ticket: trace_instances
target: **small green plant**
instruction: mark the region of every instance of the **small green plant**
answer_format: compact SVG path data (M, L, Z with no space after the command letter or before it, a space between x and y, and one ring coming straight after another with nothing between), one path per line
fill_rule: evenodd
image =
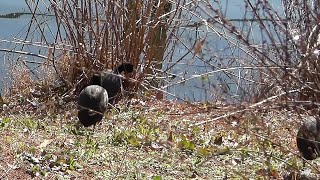
M207 157L211 155L212 154L209 148L202 147L197 149L197 153L202 156Z
M18 120L18 121L20 125L21 126L25 128L25 130L31 130L29 131L35 130L37 126L37 122L35 122L35 120L31 118L26 118L22 119Z
M139 139L140 138L135 137L137 136L130 135L132 136L129 136L127 140L129 144L135 147L140 147L141 143Z
M37 177L41 175L42 176L46 176L47 173L43 170L42 169L40 165L32 165L31 169L29 171L30 175Z
M151 178L154 180L162 180L162 177L158 175L154 176Z
M183 150L185 150L194 151L196 147L195 143L191 140L187 140L187 138L183 135L182 134L181 139L179 143L179 147Z
M0 118L0 127L3 128L12 121L11 120L11 119L7 117L3 117L5 118Z

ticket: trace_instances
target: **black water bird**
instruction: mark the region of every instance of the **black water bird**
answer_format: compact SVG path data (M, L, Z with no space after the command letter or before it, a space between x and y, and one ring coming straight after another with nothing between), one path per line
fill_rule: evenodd
M309 118L306 118L305 122L301 125L298 131L296 140L297 142L297 146L302 156L307 160L313 160L319 157L320 157L320 121L319 117L315 118L310 116Z
M102 87L97 85L89 85L81 91L78 101L78 118L81 123L82 124L86 127L93 125L101 121L107 108L108 102L108 94L106 90Z
M90 84L94 85L98 85L103 87L107 91L109 98L109 103L110 103L114 102L114 98L121 92L122 88L122 83L123 77L119 75L123 72L128 73L134 72L133 71L133 65L130 63L123 63L115 69L113 70L108 70L104 71L94 74L91 80Z

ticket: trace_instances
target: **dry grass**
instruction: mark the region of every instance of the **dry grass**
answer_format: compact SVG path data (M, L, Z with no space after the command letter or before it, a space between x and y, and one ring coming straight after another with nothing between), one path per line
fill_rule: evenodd
M280 179L286 174L294 172L299 173L303 169L302 160L297 154L297 149L295 143L298 116L287 111L249 112L242 115L236 115L199 126L191 126L198 122L203 122L236 109L232 107L219 107L208 104L178 104L167 101L153 101L134 100L130 108L122 109L121 113L109 111L102 122L94 131L80 127L76 118L75 104L69 104L57 113L37 116L31 114L9 115L9 109L1 117L1 159L0 163L2 171L1 175L2 179L9 179L19 176L28 179L32 177L60 178L103 179L125 178L134 179L154 178L171 179L189 178L210 179L214 178L221 179L240 179L273 178ZM319 173L319 159L308 163L304 169L310 169L312 173Z

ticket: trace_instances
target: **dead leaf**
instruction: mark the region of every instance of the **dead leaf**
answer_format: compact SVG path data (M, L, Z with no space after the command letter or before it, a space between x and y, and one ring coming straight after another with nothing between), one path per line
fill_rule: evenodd
M37 147L41 149L44 148L50 144L53 140L51 138L50 140L46 139Z
M201 39L197 40L193 48L194 55L193 55L192 59L188 61L188 63L189 65L194 63L195 59L196 54L197 55L200 55L202 53L203 45L205 41L205 39L199 40Z

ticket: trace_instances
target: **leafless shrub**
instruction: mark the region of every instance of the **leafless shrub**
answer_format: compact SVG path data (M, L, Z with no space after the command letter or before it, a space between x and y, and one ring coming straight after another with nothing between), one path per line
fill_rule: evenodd
M182 5L177 5L183 8L182 17L188 21L180 21L179 29L175 34L193 35L194 46L181 38L176 40L187 49L185 56L173 63L177 64L185 58L189 64L202 61L202 64L213 69L195 74L174 83L185 83L199 77L214 81L210 89L214 92L220 92L214 97L225 96L227 100L238 101L246 101L266 103L271 101L291 106L304 105L314 105L319 102L318 71L318 46L318 25L319 18L317 1L282 1L282 4L273 4L269 1L258 0L254 1L244 0L234 7L221 1L191 1ZM230 11L239 7L242 11L237 11L236 18ZM197 48L197 43L200 39L203 42L200 47L202 54ZM193 55L187 54L193 51Z
M136 68L136 73L131 75L133 83L129 83L132 90L136 89L140 83L144 83L144 87L149 88L157 84L156 80L152 78L146 78L154 75L154 69L161 69L162 60L168 45L168 27L173 23L172 18L179 15L179 10L171 8L171 3L165 0L157 1L123 1L90 0L62 1L52 0L46 5L46 9L41 8L43 5L41 1L26 1L32 16L25 38L14 42L20 46L14 50L10 50L2 49L2 51L12 52L26 56L36 57L36 61L22 60L30 69L29 73L35 75L35 77L47 77L46 73L49 69L55 71L51 79L53 84L58 80L58 86L66 86L70 93L74 89L78 92L87 84L88 80L94 72L108 68L113 68L124 62L131 62ZM39 49L39 54L29 52L29 49ZM150 79L149 83L141 82L146 79ZM47 70L40 69L45 66ZM37 72L30 72L34 70Z
M68 82L75 84L83 79L87 80L95 70L102 70L108 68L113 68L123 62L129 62L133 63L140 73L132 76L135 79L142 79L154 64L160 64L167 44L166 31L167 21L164 20L164 14L168 12L170 8L170 4L166 1L108 1L100 0L90 1L86 0L70 1L58 1L52 0L51 6L56 18L56 24L58 28L57 36L55 41L70 45L73 48L66 64L69 68L64 68L64 72L61 72L63 79L68 73ZM60 59L52 60L57 63Z

